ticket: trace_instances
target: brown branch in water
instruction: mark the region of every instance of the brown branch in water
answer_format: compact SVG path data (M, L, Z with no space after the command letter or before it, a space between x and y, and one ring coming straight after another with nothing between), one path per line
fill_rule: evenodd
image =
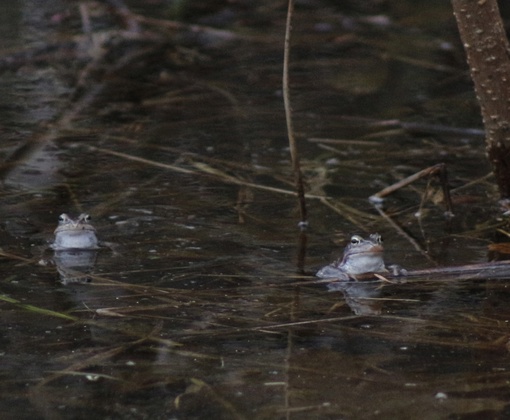
M283 88L283 96L290 152L294 174L300 210L300 214L301 220L299 225L302 230L307 227L307 211L304 191L303 178L300 166L300 162L296 140L294 134L292 119L292 111L290 102L289 87L289 60L290 46L291 24L292 16L294 8L294 0L289 0L286 25L284 49L283 74L282 84Z
M470 264L459 266L432 268L428 269L414 270L409 271L406 276L400 278L426 277L426 276L432 279L445 280L485 279L506 278L510 278L510 261L506 261L484 262L485 263Z
M384 197L412 183L417 180L427 176L436 175L439 177L442 188L446 209L445 216L449 221L453 216L452 205L447 176L446 167L445 163L441 163L424 169L414 174L387 187L370 197L369 200L373 203L375 208L379 213L398 233L409 241L412 246L430 261L436 263L424 249L409 235L381 208L381 204ZM420 205L420 212L424 199Z
M436 264L429 254L420 246L416 240L409 235L379 206L375 206L375 208L378 212L383 218L389 224L403 237L412 245L414 249L421 253L424 257L433 263Z
M497 0L452 0L452 4L462 42L466 53L471 75L481 110L486 133L486 151L493 168L500 194L502 198L510 198L510 109L509 105L510 97L510 47L499 11Z
M370 201L376 204L381 202L384 197L412 183L417 180L427 176L434 175L438 175L443 191L445 204L447 210L445 214L448 218L453 216L451 200L446 169L446 165L444 163L440 163L422 170L412 175L389 186L369 197Z

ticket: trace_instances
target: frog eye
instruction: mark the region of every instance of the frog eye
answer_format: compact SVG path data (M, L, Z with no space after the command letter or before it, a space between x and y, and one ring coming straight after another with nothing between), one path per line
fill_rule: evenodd
M60 223L61 222L66 222L64 221L68 220L68 218L67 214L64 213L60 215L58 219Z
M86 214L87 213L83 213L79 216L79 220L80 220L84 222L89 222L91 219L90 215Z
M360 236L355 235L351 237L351 243L352 245L356 245L360 243L361 243L362 239Z
M376 233L377 234L374 234L370 235L371 240L378 243L378 244L382 244L383 243L383 239L382 236Z

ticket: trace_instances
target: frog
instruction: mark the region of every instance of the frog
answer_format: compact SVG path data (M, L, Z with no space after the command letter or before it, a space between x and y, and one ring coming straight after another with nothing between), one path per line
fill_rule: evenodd
M322 268L317 272L316 276L321 278L343 280L358 280L369 277L374 277L373 274L391 274L395 276L405 275L408 271L396 265L386 266L384 260L384 249L381 235L374 233L366 239L358 235L353 235L348 246L344 250L343 257L333 263Z
M80 214L76 220L64 213L59 216L59 223L54 232L55 234L55 239L51 247L53 250L58 251L71 249L82 250L92 250L99 249L99 243L96 235L96 231L90 222L91 219L89 215L85 213Z

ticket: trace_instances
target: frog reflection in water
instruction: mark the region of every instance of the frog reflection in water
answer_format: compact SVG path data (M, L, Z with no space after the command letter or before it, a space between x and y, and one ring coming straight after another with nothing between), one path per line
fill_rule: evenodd
M72 219L65 213L59 216L59 224L55 231L55 241L51 246L54 250L77 249L89 250L90 249L99 249L95 228L90 223L90 215L83 213L76 219Z
M322 268L316 275L322 278L327 278L343 280L366 278L368 274L377 273L381 274L388 273L395 275L404 275L408 272L398 266L392 266L386 267L383 258L384 250L381 237L378 233L370 235L368 239L364 239L360 236L356 235L352 236L350 243L345 250L342 259Z

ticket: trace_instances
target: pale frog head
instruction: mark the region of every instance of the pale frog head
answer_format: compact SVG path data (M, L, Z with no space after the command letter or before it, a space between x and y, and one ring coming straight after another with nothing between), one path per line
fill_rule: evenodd
M77 218L75 220L64 213L59 216L59 224L55 230L55 239L51 247L56 250L75 249L98 249L98 241L95 228L90 223L90 215L83 213Z
M378 273L387 271L384 262L384 250L381 235L376 233L370 235L367 240L357 235L353 235L349 244L344 251L343 258L337 267L347 274L354 275L366 273Z
M350 243L345 249L342 259L324 267L318 271L317 276L323 278L335 278L341 280L357 279L359 275L370 273L383 273L387 272L383 257L384 251L381 237L378 233L370 235L367 240L358 235L352 235Z

